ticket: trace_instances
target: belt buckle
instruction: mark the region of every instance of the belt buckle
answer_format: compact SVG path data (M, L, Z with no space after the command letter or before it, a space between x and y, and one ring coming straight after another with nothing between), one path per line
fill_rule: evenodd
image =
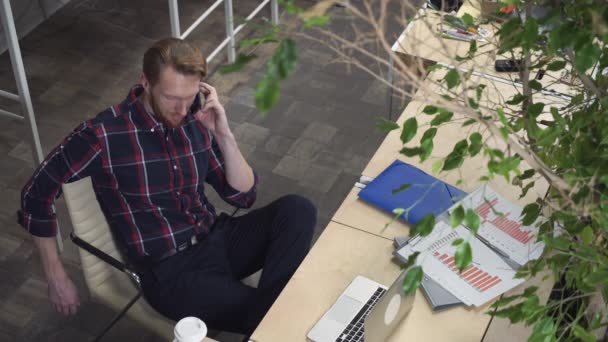
M181 252L185 250L189 247L189 243L187 242L185 242L183 243L176 248L177 252Z

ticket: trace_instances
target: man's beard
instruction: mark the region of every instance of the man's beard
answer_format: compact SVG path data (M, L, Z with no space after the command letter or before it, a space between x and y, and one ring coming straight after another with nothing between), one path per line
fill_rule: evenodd
M150 103L153 113L157 119L161 121L166 127L173 128L177 128L181 126L181 121L179 125L175 125L168 120L166 114L162 111L158 105L155 97L153 93L151 92L149 93L150 97Z

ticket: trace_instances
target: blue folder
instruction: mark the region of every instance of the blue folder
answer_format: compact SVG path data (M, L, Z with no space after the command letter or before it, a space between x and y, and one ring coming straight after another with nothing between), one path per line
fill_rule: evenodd
M367 202L391 213L397 208L403 208L407 210L401 217L414 225L429 213L433 213L436 217L467 195L467 193L430 175L419 169L400 160L396 160L364 188L360 191L358 196ZM403 184L412 184L406 189L393 194L393 190L399 189Z

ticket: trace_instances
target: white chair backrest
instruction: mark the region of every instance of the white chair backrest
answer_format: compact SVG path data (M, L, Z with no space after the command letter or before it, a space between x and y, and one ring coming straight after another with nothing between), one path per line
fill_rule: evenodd
M113 238L112 233L97 199L93 188L91 178L87 177L78 181L66 184L62 187L66 204L70 215L74 231L77 236L104 252L121 261L124 261ZM97 287L108 279L116 271L113 267L102 260L79 247L79 253L84 274L87 285L91 293L94 294Z

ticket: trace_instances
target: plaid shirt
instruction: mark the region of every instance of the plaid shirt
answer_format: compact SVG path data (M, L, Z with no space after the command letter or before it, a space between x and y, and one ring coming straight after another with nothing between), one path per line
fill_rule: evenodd
M79 126L54 149L40 165L22 191L21 209L18 213L18 222L34 236L49 237L56 235L56 218L52 208L54 201L60 194L62 184L91 176L97 197L113 231L126 246L131 257L157 256L187 241L195 234L207 234L216 217L215 209L208 201L204 193L204 183L209 183L226 202L236 207L249 208L256 198L257 176L253 187L245 193L236 190L227 182L222 154L211 133L191 114L199 108L192 107L182 126L176 129L167 128L145 109L139 98L144 88L136 84L123 102L107 109Z

